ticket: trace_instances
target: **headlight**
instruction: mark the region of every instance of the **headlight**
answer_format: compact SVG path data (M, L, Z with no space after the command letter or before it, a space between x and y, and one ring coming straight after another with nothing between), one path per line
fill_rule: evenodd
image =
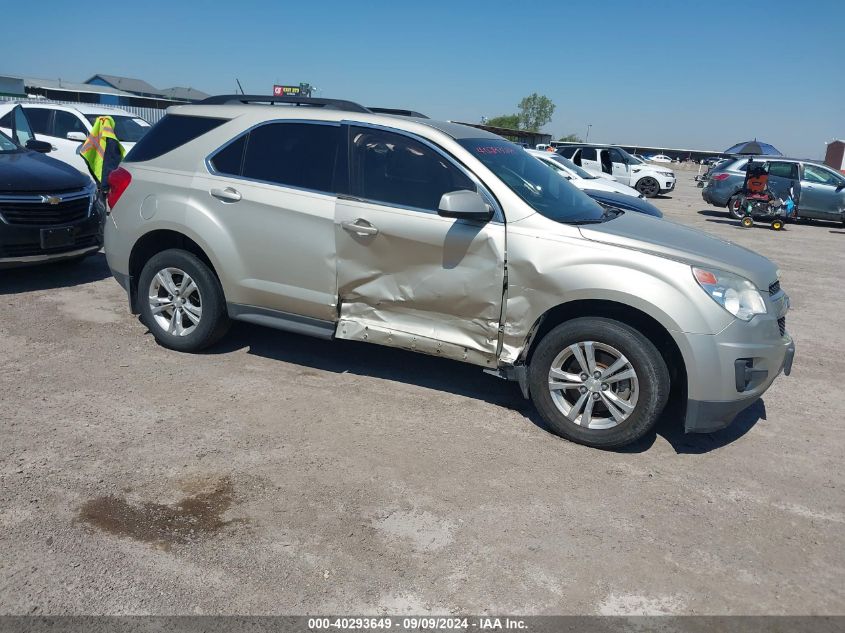
M669 177L674 177L674 173L670 171L661 171L657 173L659 173L662 175Z
M760 293L751 281L740 276L720 270L712 270L693 267L692 271L701 288L715 301L734 316L745 321L750 321L756 314L765 314L767 311L765 303Z

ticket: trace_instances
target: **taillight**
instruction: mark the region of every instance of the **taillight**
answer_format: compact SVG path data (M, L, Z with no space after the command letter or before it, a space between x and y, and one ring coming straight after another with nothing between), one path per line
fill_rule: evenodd
M108 205L110 209L114 207L131 182L131 174L121 166L109 173L108 180L109 189L107 196Z
M726 173L720 173L715 175L714 175L709 179L716 181L721 181L727 179L730 175Z

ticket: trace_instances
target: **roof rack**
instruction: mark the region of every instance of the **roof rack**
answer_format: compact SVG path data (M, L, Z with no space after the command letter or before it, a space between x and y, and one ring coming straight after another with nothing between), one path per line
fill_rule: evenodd
M371 112L375 113L411 117L428 119L429 117L421 113L415 111L403 109L389 108L367 106L367 109Z
M302 97L261 95L218 95L207 98L197 103L202 105L249 104L273 104L280 103L298 106L317 107L333 110L339 110L363 113L371 112L367 108L351 101L334 99Z

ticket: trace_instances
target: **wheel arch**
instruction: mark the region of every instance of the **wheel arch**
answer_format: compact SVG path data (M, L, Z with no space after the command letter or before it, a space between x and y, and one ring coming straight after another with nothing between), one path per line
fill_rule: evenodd
M134 244L129 257L128 270L130 287L129 291L130 309L133 314L139 314L136 297L138 279L144 266L149 259L158 253L174 248L184 250L193 254L206 264L219 281L220 277L214 264L203 248L195 240L181 232L170 229L155 229L142 235Z
M584 317L600 317L609 318L630 326L641 333L654 344L666 363L671 379L673 394L678 392L685 400L687 389L687 360L678 342L666 326L653 316L628 304L606 299L582 299L559 304L549 309L536 320L529 333L527 341L520 355L519 363L529 365L534 352L540 340L555 327L572 319Z

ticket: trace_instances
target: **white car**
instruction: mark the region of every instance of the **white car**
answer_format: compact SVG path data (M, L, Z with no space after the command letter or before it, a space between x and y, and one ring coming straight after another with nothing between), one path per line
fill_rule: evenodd
M620 182L634 188L648 198L674 190L677 178L672 170L661 165L653 165L638 159L619 147L591 145L570 145L559 149L559 152L574 163L595 174L603 173L612 175Z
M650 156L647 160L651 162L662 163L671 163L673 162L672 158L666 155L660 154Z
M127 153L141 137L150 129L151 125L143 119L124 110L93 104L76 104L72 106L46 102L20 102L25 110L37 139L49 142L54 147L50 156L71 165L88 176L89 171L84 160L78 153L98 116L109 115L115 120L115 132Z
M559 154L553 154L545 151L527 150L529 154L536 157L556 170L576 187L582 190L590 190L612 192L639 198L644 196L637 191L626 185L600 177L578 166Z

